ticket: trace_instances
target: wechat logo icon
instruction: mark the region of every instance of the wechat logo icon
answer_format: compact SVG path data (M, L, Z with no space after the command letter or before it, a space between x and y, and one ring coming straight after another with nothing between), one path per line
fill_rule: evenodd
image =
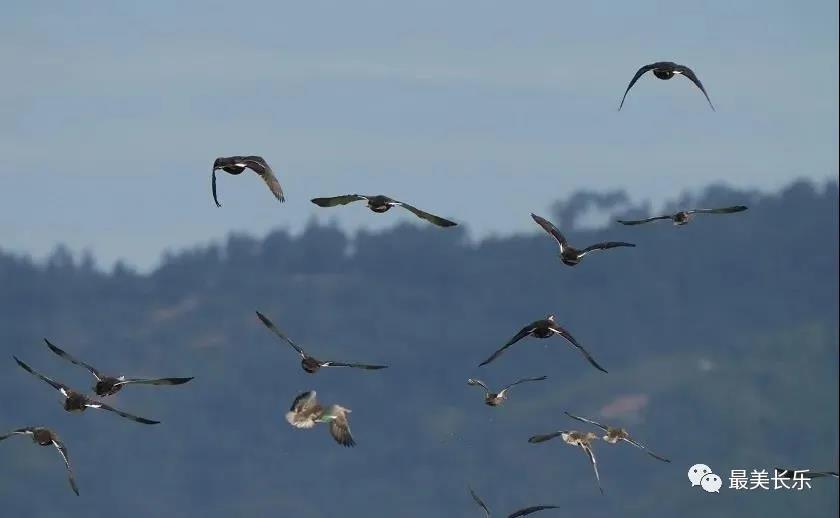
M720 477L712 472L711 468L704 464L695 464L688 470L688 477L691 483L692 487L699 486L705 491L709 493L719 493L722 486L722 481Z

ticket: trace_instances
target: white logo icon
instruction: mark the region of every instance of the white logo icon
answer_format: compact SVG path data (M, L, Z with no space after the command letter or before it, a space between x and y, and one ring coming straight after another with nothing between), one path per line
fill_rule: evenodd
M722 486L722 482L720 477L713 473L707 473L701 480L700 486L708 493L714 492L719 493Z
M692 487L699 485L701 485L701 481L704 476L713 472L710 467L704 464L696 464L690 468L688 472L688 477L691 482Z

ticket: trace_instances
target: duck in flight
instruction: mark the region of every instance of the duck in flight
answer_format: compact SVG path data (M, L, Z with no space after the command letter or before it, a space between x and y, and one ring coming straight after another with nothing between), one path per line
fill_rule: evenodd
M586 359L596 368L602 372L607 373L607 371L597 363L591 355L587 352L568 331L555 322L555 315L549 315L544 319L535 321L524 327L504 345L478 366L486 365L493 361L503 353L509 347L529 335L539 338L548 338L557 335L562 337L583 354Z
M651 451L645 446L633 439L625 429L605 426L592 420L574 415L568 412L563 412L569 417L576 420L593 425L601 429L607 433L601 438L605 441L611 444L615 444L622 440L644 451L654 458L664 462L670 463L670 460L660 456Z
M630 82L625 92L618 110L621 110L627 94L641 76L650 71L659 79L664 80L668 80L672 78L676 75L683 75L695 84L703 93L713 111L716 111L704 87L699 79L696 75L689 67L671 62L656 62L642 67L638 70Z
M286 419L294 428L309 429L320 423L329 423L329 432L337 443L346 447L352 447L356 445L350 430L347 414L352 411L339 405L332 405L325 408L316 400L316 390L303 392L295 398L291 406L290 411L286 413Z
M434 224L441 227L449 227L457 225L457 223L421 210L408 204L383 195L379 195L367 196L355 194L330 197L325 197L312 199L311 202L321 207L333 207L359 201L366 201L369 209L374 212L379 213L387 212L391 207L401 207L411 212L417 216Z
M539 511L550 509L555 509L559 508L558 506L548 505L541 505L539 506L534 506L521 509L510 514L507 518L517 518L535 513ZM470 486L469 490L473 499L484 511L486 518L491 518L491 512L487 506Z
M63 384L55 381L39 373L23 362L16 357L13 357L19 366L31 374L39 378L50 385L61 393L64 398L63 406L65 411L72 412L82 412L89 408L101 409L109 411L128 419L145 424L158 424L159 421L150 420L130 414L116 409L99 401L89 398L83 394L74 390Z
M569 266L574 266L578 264L584 256L594 251L603 250L619 247L635 247L635 244L620 242L603 242L592 245L582 249L577 249L568 244L566 239L556 226L549 221L539 216L532 213L531 216L534 220L540 226L556 240L559 246L559 256L562 262Z
M75 481L67 449L64 444L57 435L52 430L42 427L27 427L18 429L4 435L0 435L0 442L14 435L29 435L34 442L42 446L54 446L61 456L65 464L70 485L75 494L79 496L79 490Z
M674 214L658 216L639 220L617 220L617 222L626 225L637 225L651 222L659 220L672 220L674 225L679 226L688 224L693 214L728 214L746 211L748 208L742 205L735 206L711 209L695 209L680 211Z
M596 458L592 449L592 441L597 440L598 436L593 432L565 431L561 430L547 434L534 435L528 439L528 443L540 443L550 440L559 436L566 444L580 447L586 454L589 459L594 471L599 491L604 494L600 481Z
M281 202L285 202L285 197L280 184L273 172L271 168L263 158L259 156L232 156L230 157L219 157L214 162L212 170L212 194L217 207L222 207L217 198L216 175L216 171L220 169L232 175L239 175L246 169L252 170L264 180L272 194Z
M76 359L55 345L45 338L44 340L50 350L59 356L72 363L88 370L97 380L94 386L94 390L97 395L101 397L109 396L118 392L125 386L129 384L170 385L178 385L186 383L193 379L192 377L147 379L143 378L128 378L124 376L120 376L116 377L107 375L88 364Z
M524 378L516 381L504 387L497 393L491 391L484 382L478 379L468 378L467 384L471 386L479 386L483 388L485 392L485 404L493 407L501 405L507 398L507 391L514 386L522 383L545 380L548 376L539 376L541 377Z
M370 370L375 370L387 368L387 365L375 365L355 363L348 363L332 361L321 361L311 356L289 338L281 331L263 314L258 311L256 313L261 322L276 335L288 343L302 358L301 363L303 370L309 373L314 373L323 367L343 367L356 368Z

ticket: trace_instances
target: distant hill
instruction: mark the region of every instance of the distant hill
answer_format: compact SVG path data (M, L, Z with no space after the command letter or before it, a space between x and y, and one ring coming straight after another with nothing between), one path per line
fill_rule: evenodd
M700 217L681 229L666 222L636 227L576 228L575 223L589 207L614 217L648 215L645 207L629 207L622 193L580 193L556 204L553 215L572 243L585 245L602 240L628 240L638 247L594 254L572 269L558 262L555 243L535 225L533 233L470 243L462 230L409 224L350 238L334 227L313 225L297 238L279 230L262 239L231 234L224 245L195 247L167 255L158 269L143 276L120 264L112 272L97 271L91 258L80 260L61 247L43 264L11 251L0 252L0 344L9 361L0 362L0 429L41 423L55 428L67 441L82 496L71 494L58 455L18 437L0 443L0 504L6 516L124 516L481 517L466 489L470 483L498 515L526 505L552 503L564 507L556 516L594 517L835 516L838 512L838 481L817 480L809 492L737 492L727 488L730 469L768 469L778 465L836 471L838 467L838 186L798 182L771 196L716 186L674 202L673 208L745 204L751 208L741 215ZM12 354L73 387L89 388L93 377L46 350L44 337L105 371L138 376L197 376L182 387L129 387L113 399L113 406L164 422L151 428L91 409L82 416L64 414L57 393L13 364ZM559 442L527 444L530 434L581 426L561 413L566 410L624 426L673 463L663 464L626 445L595 445L606 496L599 495L585 454ZM296 394L308 389L352 409L351 426L359 446L351 450L336 446L325 429L293 430L282 417ZM553 312L610 373L599 373L561 339L525 339L487 367L476 366L528 322ZM327 370L311 376L301 371L295 351L265 330L253 311L265 312L296 341L322 358L390 364L384 371ZM545 374L548 381L515 387L503 408L490 409L465 379L476 376L497 387L520 377ZM690 487L685 473L692 464L708 463L725 481L719 496Z

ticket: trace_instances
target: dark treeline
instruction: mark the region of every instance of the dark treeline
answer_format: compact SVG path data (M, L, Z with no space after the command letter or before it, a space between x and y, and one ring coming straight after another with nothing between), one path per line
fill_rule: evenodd
M639 246L596 254L572 269L558 262L555 244L535 224L533 233L472 243L463 230L404 224L383 232L348 236L331 226L310 225L298 238L279 230L262 239L233 234L225 242L167 254L154 272L140 275L121 263L107 273L60 247L43 263L0 251L0 344L9 361L0 362L0 429L34 424L55 427L69 446L82 496L72 495L56 455L17 438L0 443L0 502L8 516L88 516L119 511L124 516L209 516L480 517L466 490L470 483L498 514L536 503L563 505L562 517L836 516L838 488L835 480L818 480L807 492L763 491L738 492L728 489L729 469L768 469L778 465L836 470L838 461L838 186L798 182L773 195L715 187L675 201L671 208L747 204L750 211L730 216L701 216L684 228L669 223L581 230L575 224L588 209L615 216L647 216L647 207L630 207L623 193L578 193L547 211L576 244L625 239ZM92 409L82 416L63 414L57 393L14 365L12 354L77 389L93 384L88 373L57 358L43 346L44 336L102 370L137 376L197 376L182 387L131 387L113 398L114 406L164 422L149 428ZM606 496L599 496L585 454L561 443L527 444L530 434L583 427L562 415L563 409L623 426L674 462L664 465L627 446L595 445ZM282 419L295 394L315 388L323 400L349 406L357 448L348 451L334 444L325 429L300 432ZM610 373L597 372L562 341L526 339L486 368L476 366L526 323L553 312ZM301 371L296 354L261 326L253 312L259 309L319 358L391 364L378 372L327 370L312 376ZM475 376L495 386L535 374L549 376L545 382L516 387L502 408L484 407L480 391L465 382ZM725 481L719 496L690 487L685 472L693 463L708 463Z

